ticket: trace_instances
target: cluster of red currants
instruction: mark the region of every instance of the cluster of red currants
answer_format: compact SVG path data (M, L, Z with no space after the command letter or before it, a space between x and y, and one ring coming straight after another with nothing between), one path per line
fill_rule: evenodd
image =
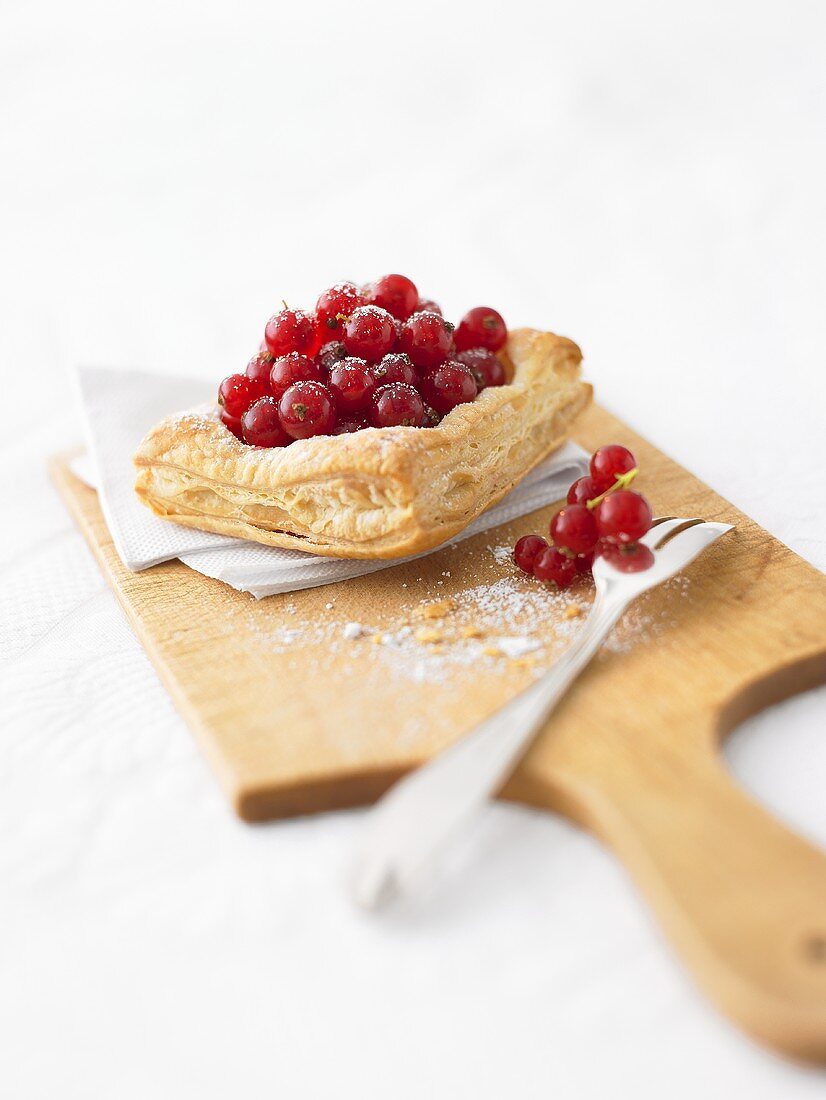
M626 447L615 444L601 447L590 459L590 473L574 482L567 493L567 505L555 514L550 524L551 545L540 535L528 535L519 539L514 548L514 561L520 569L544 582L553 581L561 588L567 588L578 574L590 574L596 554L604 556L617 568L628 573L650 567L654 559L651 551L639 541L652 525L652 512L644 496L627 488L638 472L635 457Z
M314 313L286 307L268 320L262 345L243 373L231 375L220 384L218 398L222 423L239 439L252 446L279 447L318 435L339 435L370 427L433 427L457 405L473 401L485 387L505 384L505 368L496 353L507 343L507 329L500 313L487 307L477 307L466 314L457 328L444 319L437 303L421 298L411 279L393 273L359 289L351 282L340 282L320 295Z

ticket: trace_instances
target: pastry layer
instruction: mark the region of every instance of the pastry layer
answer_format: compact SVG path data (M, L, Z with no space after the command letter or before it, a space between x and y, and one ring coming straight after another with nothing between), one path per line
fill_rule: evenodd
M367 428L356 433L297 441L284 448L258 449L240 443L221 423L213 406L168 417L149 432L136 451L136 493L157 514L180 524L263 543L343 558L396 558L432 549L450 538L511 489L534 466L565 441L574 418L591 400L591 387L580 380L581 351L573 342L553 334L524 329L511 332L507 347L510 383L484 390L474 402L455 407L436 428Z

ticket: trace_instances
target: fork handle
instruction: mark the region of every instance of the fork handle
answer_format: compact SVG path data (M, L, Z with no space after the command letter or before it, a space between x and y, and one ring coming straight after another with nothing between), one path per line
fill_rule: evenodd
M439 849L461 823L502 787L564 693L598 650L606 636L631 601L598 598L582 628L564 654L542 678L425 765L394 786L373 811L354 871L352 890L357 903L371 909L407 891Z

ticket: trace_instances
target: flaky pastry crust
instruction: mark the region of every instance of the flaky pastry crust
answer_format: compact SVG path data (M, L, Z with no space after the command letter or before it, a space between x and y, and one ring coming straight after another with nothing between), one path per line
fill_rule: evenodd
M180 524L243 539L335 557L373 559L404 557L434 548L454 536L517 484L529 470L565 441L575 416L591 401L591 387L580 380L581 351L574 342L553 334L526 329L512 331L506 348L510 383L484 390L474 402L455 407L435 428L366 428L356 433L297 441L284 448L258 449L241 443L219 422L217 408L206 407L168 417L149 432L136 451L136 494L155 514Z

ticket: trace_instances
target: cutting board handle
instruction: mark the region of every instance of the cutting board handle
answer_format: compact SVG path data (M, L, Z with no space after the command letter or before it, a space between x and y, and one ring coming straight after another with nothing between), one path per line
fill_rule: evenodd
M685 744L674 730L674 759L637 757L615 770L606 788L587 796L589 824L617 853L650 900L667 933L701 985L720 1007L758 1039L788 1054L814 1061L826 1061L826 855L788 830L754 802L736 785L719 757L713 736L687 760Z

